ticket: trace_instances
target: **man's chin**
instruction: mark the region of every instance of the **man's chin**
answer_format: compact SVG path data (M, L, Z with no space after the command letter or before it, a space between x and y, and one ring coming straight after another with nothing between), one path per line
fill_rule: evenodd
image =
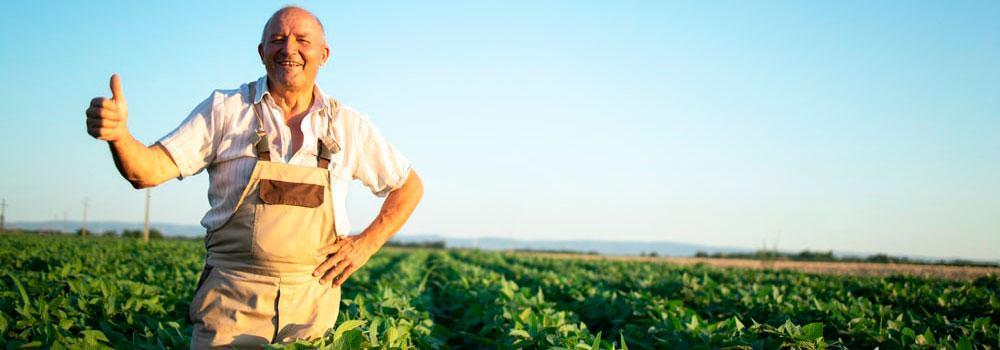
M271 82L272 83L282 89L295 89L301 87L305 85L305 79L300 77L289 76L282 74L269 74L268 77Z

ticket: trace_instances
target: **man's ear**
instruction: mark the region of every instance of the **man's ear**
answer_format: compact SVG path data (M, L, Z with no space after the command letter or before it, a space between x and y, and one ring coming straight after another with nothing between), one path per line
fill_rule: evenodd
M330 58L330 54L331 50L330 50L329 46L324 46L323 50L324 52L323 58L322 59L321 66L326 64L329 58Z
M265 61L263 50L263 43L259 43L261 44L258 44L257 49L262 65Z

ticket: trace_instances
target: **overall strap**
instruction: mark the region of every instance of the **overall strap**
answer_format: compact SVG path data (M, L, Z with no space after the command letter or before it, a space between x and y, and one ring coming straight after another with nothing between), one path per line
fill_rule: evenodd
M258 127L256 132L257 138L255 145L255 149L259 160L270 161L269 143L266 132L264 130L264 124L262 118L262 109L259 103L255 103L256 95L256 81L255 81L248 84L249 88L249 102L253 107L258 124Z
M317 141L318 148L317 159L317 166L321 168L327 168L332 157L332 155L340 151L340 146L335 139L330 139L331 145L328 146L326 142L322 138L318 138ZM328 136L333 136L333 122L334 117L339 110L339 104L336 100L330 99L330 101L333 107L328 107L324 112L327 119L328 131L327 129Z
M328 166L332 157L332 153L330 150L321 139L317 139L318 148L317 157L317 167L325 169L329 167Z
M259 103L253 103L256 98L257 82L255 81L248 84L249 90L249 102L253 107L258 125L256 132L257 138L254 146L258 156L258 160L270 161L270 157L269 142L264 128L262 108ZM317 167L327 169L333 154L339 152L339 145L334 140L333 151L324 143L322 139L317 139ZM337 109L335 104L334 110ZM332 117L330 122L332 123Z

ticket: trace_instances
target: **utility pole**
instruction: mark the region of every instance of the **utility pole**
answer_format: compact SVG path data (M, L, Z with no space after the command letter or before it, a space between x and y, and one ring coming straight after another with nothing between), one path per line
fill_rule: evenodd
M146 189L145 213L144 227L143 234L143 241L148 244L149 238L150 214L150 204L151 192L149 188Z
M7 205L6 202L5 197L2 201L2 204L0 204L0 234L6 233L5 228L5 209Z
M85 196L83 203L83 222L81 231L82 235L82 237L86 237L88 236L87 227L87 211L89 204L89 198Z

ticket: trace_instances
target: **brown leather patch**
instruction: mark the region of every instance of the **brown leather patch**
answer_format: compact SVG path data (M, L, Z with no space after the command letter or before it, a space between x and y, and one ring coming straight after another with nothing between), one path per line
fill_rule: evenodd
M314 184L308 184L288 182L268 179L261 179L259 187L259 198L266 204L278 204L314 208L320 206L323 202L323 186Z

